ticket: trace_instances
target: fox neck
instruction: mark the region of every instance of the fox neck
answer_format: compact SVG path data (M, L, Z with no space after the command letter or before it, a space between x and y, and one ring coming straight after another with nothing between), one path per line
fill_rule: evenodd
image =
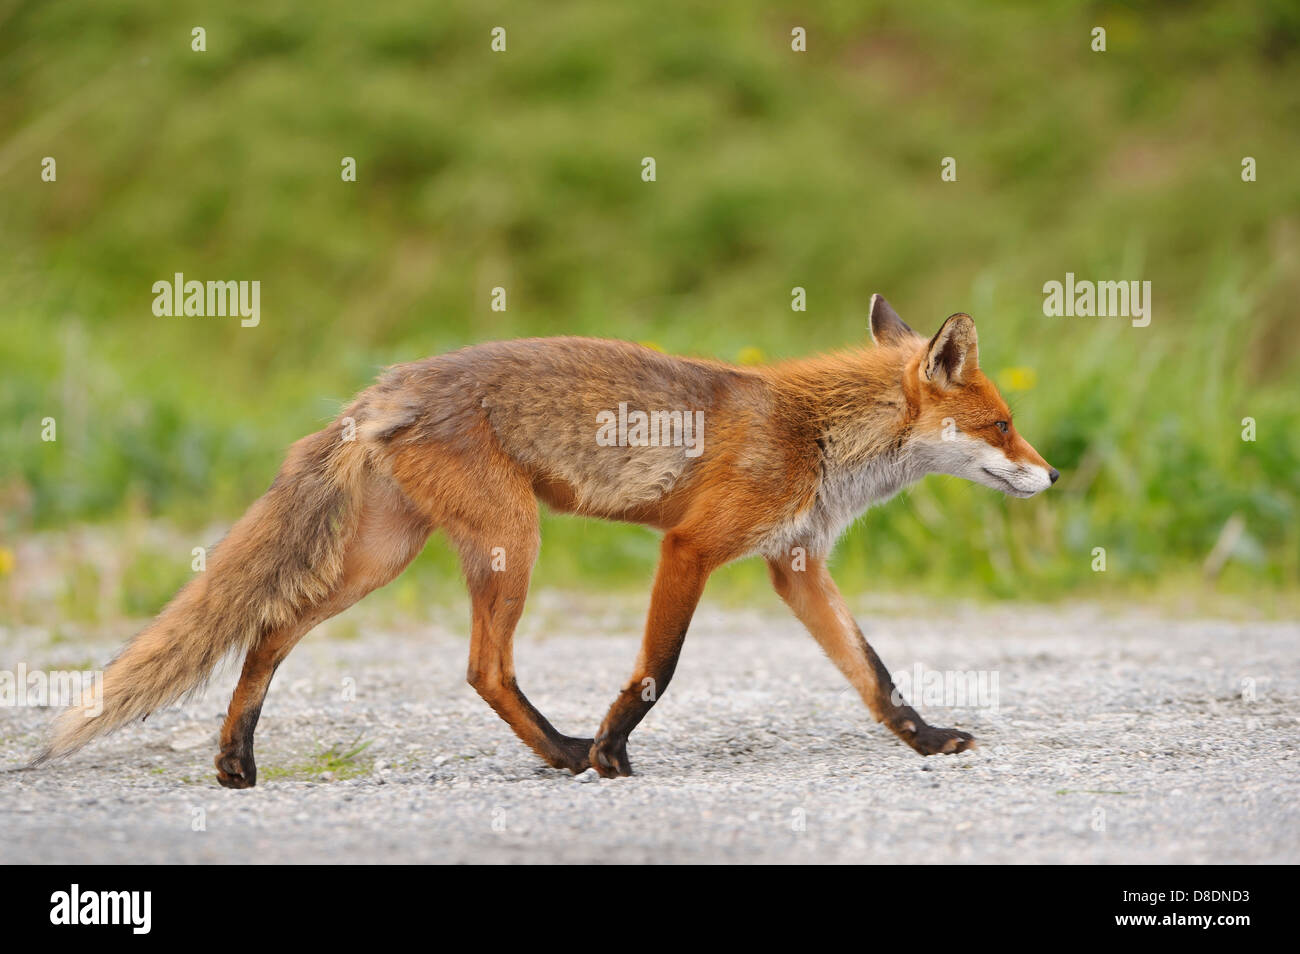
M915 355L908 349L878 348L869 351L838 354L782 367L777 389L797 412L803 439L817 442L820 472L814 504L776 538L776 549L794 540L821 554L828 553L838 536L867 508L890 497L925 475L926 469L909 438L917 400L905 387L907 368Z
M879 347L868 350L844 352L778 367L778 388L787 394L792 404L797 404L807 432L814 434L821 449L826 477L848 475L874 462L903 465L916 405L916 394L905 386L909 366L915 362L916 348Z

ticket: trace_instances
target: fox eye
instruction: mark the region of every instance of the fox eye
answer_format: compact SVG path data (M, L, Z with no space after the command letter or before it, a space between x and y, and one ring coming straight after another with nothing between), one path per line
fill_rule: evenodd
M1003 420L1000 420L995 422L996 427L1003 433L1007 433L1009 429L1009 425L1007 421Z

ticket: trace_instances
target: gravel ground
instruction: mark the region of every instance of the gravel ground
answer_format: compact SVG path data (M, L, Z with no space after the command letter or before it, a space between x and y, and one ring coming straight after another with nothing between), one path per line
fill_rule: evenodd
M1014 607L864 613L863 629L894 672L915 668L996 673L998 695L972 707L918 706L930 721L971 730L981 748L956 756L920 758L870 720L858 698L793 619L776 611L700 609L671 688L631 739L632 779L577 778L542 765L466 685L463 609L414 629L379 625L364 614L310 636L280 669L256 736L260 783L250 791L226 791L215 784L211 758L234 674L218 678L202 699L157 714L52 767L13 772L36 751L49 712L20 706L0 709L0 851L6 860L43 863L182 862L750 862L1293 863L1300 859L1298 624L1169 620L1126 610ZM639 640L639 607L536 593L517 638L517 667L525 692L562 732L590 736L631 666ZM0 630L0 669L107 658L113 644L50 644L47 633Z

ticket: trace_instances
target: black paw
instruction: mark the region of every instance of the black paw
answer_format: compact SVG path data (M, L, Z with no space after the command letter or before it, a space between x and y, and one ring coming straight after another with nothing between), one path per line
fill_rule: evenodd
M215 760L218 781L223 787L235 789L252 788L256 783L256 766L251 751L242 753L232 750L220 753Z
M976 747L976 742L970 734L959 730L935 727L922 723L918 724L912 720L907 720L895 729L896 733L916 751L922 755L945 754L953 754Z
M593 740L569 737L562 737L556 744L557 751L552 754L547 760L551 767L570 770L574 775L580 774L590 766L589 754L593 745Z
M633 775L626 749L627 737L601 737L597 738L592 745L589 754L590 766L603 777L609 778Z

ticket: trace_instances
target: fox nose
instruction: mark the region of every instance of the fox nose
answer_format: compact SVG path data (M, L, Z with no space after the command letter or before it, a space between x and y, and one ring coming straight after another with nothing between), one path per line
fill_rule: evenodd
M1051 468L1049 472L1049 479L1051 484L1055 484L1059 478L1060 474L1055 468Z

